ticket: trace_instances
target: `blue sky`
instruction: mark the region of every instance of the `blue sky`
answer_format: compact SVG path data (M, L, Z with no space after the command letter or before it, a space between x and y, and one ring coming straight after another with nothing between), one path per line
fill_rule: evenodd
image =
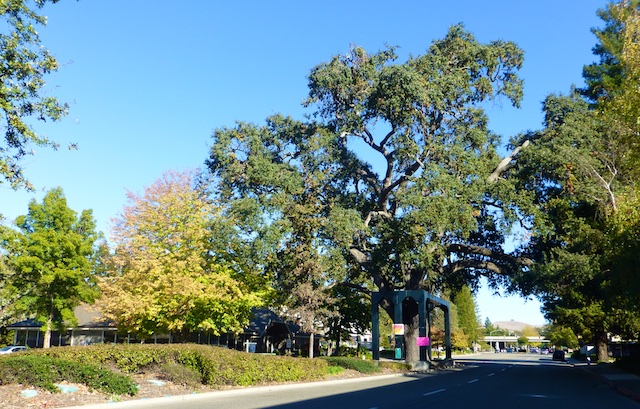
M307 76L311 68L339 53L345 53L353 43L373 53L386 45L398 45L401 59L424 52L434 40L444 36L451 25L461 23L482 42L500 39L516 42L525 52L525 62L520 74L525 80L525 95L521 110L514 109L504 100L489 106L490 128L507 139L516 133L541 128L541 102L549 93L566 93L572 84L582 85L581 68L594 60L591 50L597 41L590 28L603 26L595 11L607 2L592 0L487 1L467 0L445 2L432 0L387 2L383 1L254 1L232 2L196 0L190 2L65 0L42 10L49 19L48 25L39 29L42 41L61 63L61 70L48 78L46 91L69 103L71 113L59 123L36 123L34 129L63 144L58 152L35 148L35 156L25 159L26 175L39 191L32 193L11 190L0 184L0 213L10 220L26 212L28 201L59 185L63 188L70 207L77 211L92 208L100 230L109 235L110 222L123 208L126 190L140 192L167 171L201 167L206 158L213 129L233 126L236 120L260 123L270 114L283 113L301 119L306 110L299 104L307 95ZM496 298L484 289L477 296L483 322L487 315L493 322L512 319L538 325L544 323L537 300L525 302L520 297ZM79 150L73 152L63 148L70 142L78 143Z

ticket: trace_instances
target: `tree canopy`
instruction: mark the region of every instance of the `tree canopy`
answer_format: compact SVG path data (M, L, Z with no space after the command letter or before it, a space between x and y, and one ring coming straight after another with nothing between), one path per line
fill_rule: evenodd
M358 46L314 68L309 75L309 97L305 105L314 108L313 120L303 122L281 116L270 117L265 127L240 122L235 128L215 130L208 166L218 179L221 198L234 205L251 203L265 224L274 228L283 224L283 209L291 203L306 203L306 191L298 188L302 175L312 175L319 203L315 210L324 220L315 237L322 241L323 250L343 259L348 267L342 277L353 284L362 283L353 278L369 277L379 290L408 289L439 290L448 285L476 284L482 275L490 276L495 284L529 262L503 252L504 237L517 217L517 203L522 198L501 175L507 163L496 153L500 138L489 131L481 103L502 96L518 106L522 93L522 81L515 75L522 63L522 52L514 43L499 41L481 45L462 26L454 26L442 40L435 41L425 53L399 64L393 47L371 54ZM411 329L405 337L416 336ZM416 358L411 350L407 359Z
M531 147L520 156L517 167L521 183L518 187L535 193L533 203L540 210L535 218L532 239L524 244L524 254L537 262L520 281L523 291L533 291L542 298L547 317L557 324L570 328L587 342L594 342L598 348L598 359L608 360L606 344L608 334L613 333L629 338L636 338L640 332L640 323L633 304L638 298L637 263L634 267L629 263L635 259L638 219L636 215L638 164L637 132L632 132L637 117L630 123L626 113L638 104L637 81L633 82L635 60L629 60L637 46L637 2L622 1L600 12L606 23L605 30L595 30L601 43L594 49L601 58L600 64L584 68L588 87L582 93L586 99L574 92L566 96L550 95L544 103L545 129L521 136L531 142Z
M9 284L19 292L14 299L15 308L43 323L45 331L44 347L49 348L51 329L62 329L68 324L77 324L73 309L81 303L93 301L97 295L94 274L94 263L95 245L100 236L95 229L95 223L91 210L85 210L79 215L68 207L62 189L58 188L48 192L41 203L31 200L27 214L17 218L15 224L18 229L2 228L2 246L7 253L7 265L14 272L6 278Z
M36 27L46 25L46 18L36 11L47 3L55 3L59 0L35 0L35 7L30 7L27 0L10 0L0 2L0 15L7 27L0 32L0 76L2 80L0 87L0 111L3 115L0 125L4 134L4 142L0 144L0 177L14 188L23 187L31 189L31 185L24 176L21 161L25 156L33 154L32 145L58 148L57 143L38 133L33 129L31 119L56 121L67 113L68 106L62 103L45 91L45 79L47 75L57 70L59 66L55 58L41 43Z
M111 267L110 273L99 282L103 293L100 304L105 316L114 319L120 329L136 333L143 337L156 333L172 333L178 337L189 332L203 330L217 335L228 332L238 332L248 323L252 308L261 305L260 294L251 290L228 264L219 262L211 249L215 220L221 213L206 197L205 192L193 186L193 176L188 172L169 172L145 190L143 196L128 192L129 205L124 207L121 216L114 221L112 238L115 248L108 261Z

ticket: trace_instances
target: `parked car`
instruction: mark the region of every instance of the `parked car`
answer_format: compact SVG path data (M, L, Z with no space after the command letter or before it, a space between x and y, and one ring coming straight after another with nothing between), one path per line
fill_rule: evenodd
M5 347L0 349L0 354L7 354L16 352L28 350L26 346L7 346Z
M553 353L552 358L553 361L565 361L565 353L564 351L560 349L556 349Z

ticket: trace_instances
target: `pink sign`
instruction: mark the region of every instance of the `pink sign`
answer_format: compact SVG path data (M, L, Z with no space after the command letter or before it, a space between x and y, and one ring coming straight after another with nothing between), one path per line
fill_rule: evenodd
M404 324L393 324L393 334L396 335L404 335L404 329L405 331Z
M425 347L430 345L430 341L429 337L418 337L416 341L417 345L417 346L422 347L424 346Z

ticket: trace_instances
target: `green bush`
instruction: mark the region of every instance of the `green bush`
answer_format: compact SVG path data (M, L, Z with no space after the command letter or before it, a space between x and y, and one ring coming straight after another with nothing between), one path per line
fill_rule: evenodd
M153 372L163 379L180 384L192 386L203 384L214 387L227 386L247 386L259 384L315 380L324 378L327 374L335 375L348 368L366 374L379 372L382 367L398 371L406 371L406 365L400 362L375 362L358 358L340 357L327 357L314 359L254 354L205 345L185 344L137 344L133 345L96 345L77 347L62 347L46 349L34 349L23 353L0 358L0 384L21 383L57 392L54 383L64 381L84 384L91 388L113 395L135 394L136 388L133 382L126 374Z
M328 366L327 369L327 374L330 375L337 375L343 372L344 372L344 368L339 366Z
M54 383L66 381L83 384L93 389L112 394L125 394L134 395L138 389L132 379L95 365L77 361L72 361L44 355L30 354L31 355L19 354L21 355L3 357L0 361L0 384L13 383L21 383L43 388L54 393L60 391Z
M162 379L176 384L194 387L202 384L202 377L199 371L188 366L175 362L165 362L157 367L150 369L154 372L159 373Z
M361 373L373 373L381 371L376 362L369 360L364 360L356 358L346 357L337 357L334 356L330 357L322 357L330 366L339 366L344 368L353 370L357 371Z
M215 387L220 386L246 386L264 383L302 381L321 379L327 374L327 362L320 359L307 359L268 355L250 354L243 352L205 345L185 344L137 344L135 345L95 345L79 347L58 347L45 350L37 349L19 354L24 357L30 356L67 361L75 363L90 362L102 368L127 374L151 371L158 372L160 377L174 382L192 385L198 383ZM0 383L11 382L8 374L6 378L0 377ZM40 384L29 382L35 386Z

